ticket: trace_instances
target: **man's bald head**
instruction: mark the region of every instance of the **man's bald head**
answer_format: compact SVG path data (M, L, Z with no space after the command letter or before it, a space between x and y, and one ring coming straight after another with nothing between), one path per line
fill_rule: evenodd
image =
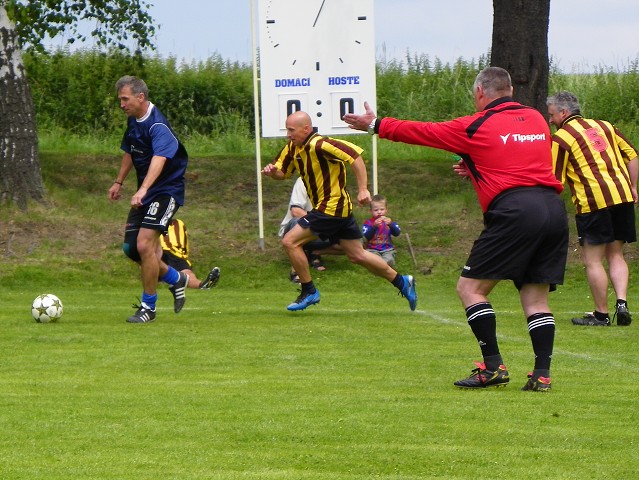
M295 146L302 146L313 131L312 121L310 117L306 112L300 111L296 111L288 116L286 122L287 135L290 141L292 141Z

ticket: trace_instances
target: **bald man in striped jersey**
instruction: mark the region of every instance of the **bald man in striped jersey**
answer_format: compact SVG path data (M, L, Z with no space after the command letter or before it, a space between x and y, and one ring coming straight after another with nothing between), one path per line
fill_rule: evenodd
M323 136L314 131L310 115L299 110L290 115L286 121L287 136L289 140L271 164L266 165L262 171L264 175L277 180L288 178L297 170L304 183L313 207L282 239L282 244L294 269L298 273L302 289L297 299L286 308L291 311L301 310L320 302L320 294L313 283L303 245L319 237L339 244L351 262L362 265L372 273L390 281L408 301L411 310L415 310L417 303L414 278L410 275L400 275L380 257L364 249L361 241L362 233L353 215L351 198L346 190L346 165L350 166L356 178L358 189L357 201L361 206L370 203L371 197L368 187L366 166L361 155L363 150L352 143Z
M613 318L620 325L629 325L632 319L627 303L629 273L623 250L624 243L636 242L635 212L634 205L637 201L637 186L638 168L637 151L612 124L606 121L587 119L582 116L577 96L569 92L561 91L547 99L550 123L559 128L553 136L553 162L557 179L569 186L576 211L576 225L587 277L595 305L595 311L580 318L573 318L572 323L576 325L595 326L610 326L611 322L608 311L608 276L603 263L604 257L608 264L610 280L616 295L615 312Z

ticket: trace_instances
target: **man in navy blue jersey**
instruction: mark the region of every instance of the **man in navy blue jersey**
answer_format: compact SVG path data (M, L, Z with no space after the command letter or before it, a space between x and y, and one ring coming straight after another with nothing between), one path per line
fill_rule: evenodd
M123 250L128 257L140 264L143 288L141 303L134 314L126 320L131 323L143 323L152 322L156 316L157 287L159 279L166 282L174 298L174 311L178 314L185 302L185 293L190 277L166 265L160 258L160 236L166 231L173 217L184 201L185 189L184 176L188 161L187 152L171 128L166 118L148 98L148 88L143 80L132 76L122 76L115 85L121 107L128 117L127 128L121 144L123 155L119 172L108 193L110 200L118 200L121 196L121 188L129 172L134 168L137 176L137 188L131 199L131 206L126 223Z

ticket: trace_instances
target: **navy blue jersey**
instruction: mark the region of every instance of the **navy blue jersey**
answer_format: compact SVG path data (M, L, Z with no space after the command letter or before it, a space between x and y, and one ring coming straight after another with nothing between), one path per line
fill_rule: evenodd
M184 177L188 161L188 153L171 128L168 121L158 108L151 104L148 113L141 119L128 117L128 125L121 144L121 149L131 155L136 172L139 188L146 176L153 156L160 156L168 158L160 175L149 189L144 199L145 204L160 195L171 195L179 205L183 205L184 201L185 186Z

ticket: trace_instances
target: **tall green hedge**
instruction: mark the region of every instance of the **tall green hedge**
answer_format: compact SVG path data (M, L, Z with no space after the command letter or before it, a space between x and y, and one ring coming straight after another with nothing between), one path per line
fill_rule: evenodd
M115 81L122 75L131 74L145 79L149 86L151 99L159 105L180 134L210 135L241 132L249 134L254 130L252 65L226 61L216 54L205 61L190 63L179 63L176 58L146 57L114 51L106 53L95 50L66 51L60 50L54 53L27 54L24 59L36 108L40 128L54 127L78 134L121 131L123 123L114 88ZM404 60L377 63L378 112L382 115L417 119L442 120L470 113L474 108L470 91L476 72L489 64L487 56L475 61L459 60L452 64L445 64L426 55L414 56L408 54ZM560 89L571 90L579 96L585 114L634 127L639 121L639 67L636 61L624 72L602 69L594 74L565 74L551 69L550 84L551 94Z
M250 66L226 61L216 55L203 62L191 64L179 64L175 58L145 57L114 52L107 54L92 49L73 52L61 51L51 54L25 54L25 62L40 127L56 126L65 130L78 133L121 131L123 123L114 86L117 79L123 75L135 75L145 79L149 87L151 100L159 105L179 133L198 133L202 134L223 133L229 126L229 118L248 120L253 118L252 70ZM234 127L237 122L230 122Z

